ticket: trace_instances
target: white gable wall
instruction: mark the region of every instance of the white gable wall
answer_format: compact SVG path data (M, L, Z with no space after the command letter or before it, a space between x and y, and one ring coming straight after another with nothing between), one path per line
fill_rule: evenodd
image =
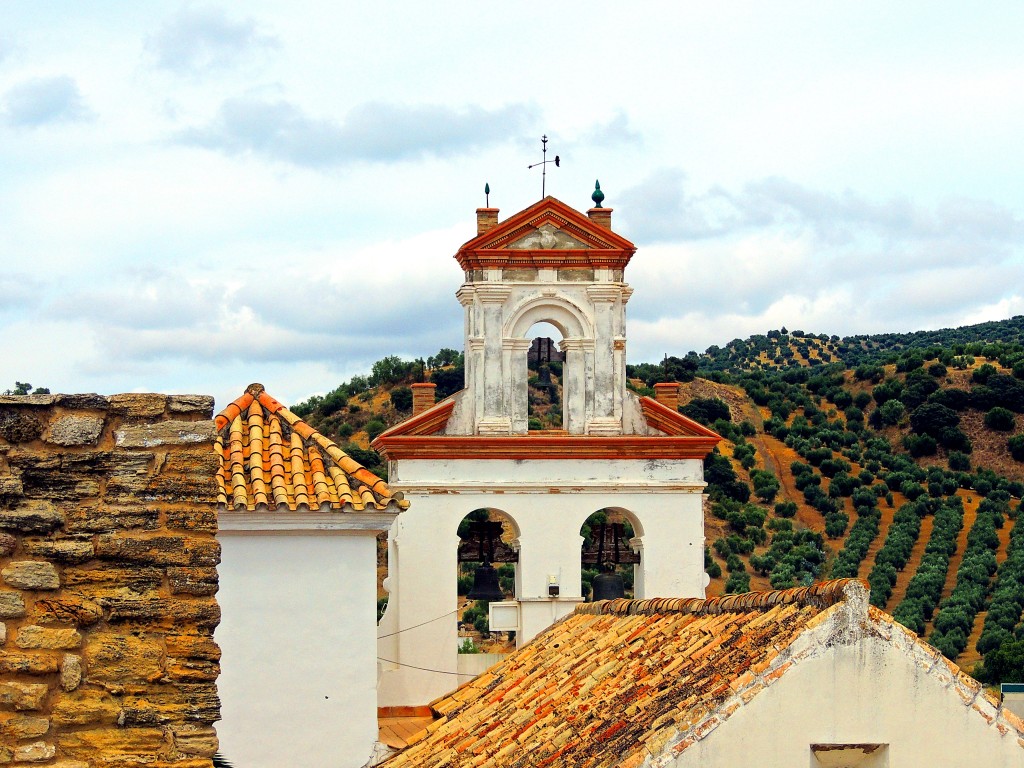
M676 759L669 754L653 761L654 765L678 768L734 768L746 765L815 767L820 765L811 753L810 744L885 744L889 747L859 765L865 768L964 768L971 766L1018 768L1024 764L1024 750L1018 743L1018 734L1012 729L1005 735L964 702L947 665L938 659L932 672L923 665L924 654L908 652L910 640L896 627L892 642L875 636L864 636L854 645L836 645L817 656L799 662L700 741L684 750ZM979 696L976 705L991 719L995 709Z
M218 597L223 619L214 636L222 650L222 667L218 685L223 719L216 725L222 753L233 765L260 768L306 765L327 768L357 768L367 762L377 737L376 666L376 543L373 530L240 531L224 529L226 515L222 512L220 583ZM244 513L242 525L258 526L255 513ZM340 513L327 513L324 526L347 517ZM315 526L314 513L299 513L310 519L302 524ZM268 513L285 518L296 514ZM386 522L394 515L377 515ZM382 528L379 518L373 525Z

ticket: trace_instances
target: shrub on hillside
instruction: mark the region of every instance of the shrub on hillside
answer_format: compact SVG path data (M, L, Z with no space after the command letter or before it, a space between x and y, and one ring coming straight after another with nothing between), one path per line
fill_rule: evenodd
M1015 417L1013 412L1005 408L997 406L988 411L984 417L984 423L987 428L999 431L1009 432L1013 430L1015 425Z
M1024 435L1018 435L1008 439L1007 443L1008 449L1013 459L1017 461L1024 461Z

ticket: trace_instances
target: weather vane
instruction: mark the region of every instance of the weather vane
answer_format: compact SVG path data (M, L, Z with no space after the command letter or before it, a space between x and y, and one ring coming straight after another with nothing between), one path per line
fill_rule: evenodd
M545 135L542 136L542 156L543 158L541 162L529 165L528 170L538 166L542 166L542 200L546 195L546 164L553 162L556 167L560 167L560 158L557 154L553 161L547 160L546 156L548 137Z

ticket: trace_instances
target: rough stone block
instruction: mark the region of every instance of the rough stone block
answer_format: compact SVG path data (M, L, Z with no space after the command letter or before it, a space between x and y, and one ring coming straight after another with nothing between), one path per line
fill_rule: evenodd
M60 578L53 564L39 560L16 560L0 571L0 575L9 587L21 590L54 590L60 588Z
M103 618L103 607L96 602L85 597L65 592L56 597L37 599L33 604L30 617L33 622L40 624L71 624L77 626L89 626L95 624Z
M75 394L57 394L55 403L65 408L77 410L99 410L103 411L107 410L109 406L107 397L94 393L77 393Z
M51 394L32 394L30 395L0 395L0 406L7 406L11 405L18 406L48 406L53 404L56 400L56 396Z
M51 443L63 446L75 446L96 445L104 427L104 418L95 416L67 415L57 419L51 423L49 432L45 439Z
M40 683L24 683L13 681L0 681L0 706L10 706L17 710L38 710L43 707L48 691L48 685Z
M82 642L82 636L77 630L48 628L34 625L20 627L15 638L15 645L24 650L50 650L71 649L80 647Z
M166 757L171 745L160 728L127 728L107 727L61 733L57 738L57 742L63 753L74 757L97 756L102 755L106 760L124 764L124 758L132 756L148 756L153 763L152 757Z
M164 566L171 565L188 565L191 561L190 553L185 550L185 536L156 535L150 536L105 534L97 537L95 547L97 557L127 561L140 564Z
M56 753L55 745L44 742L35 742L30 744L16 747L14 757L17 762L43 762L52 759Z
M152 393L124 393L110 396L108 399L109 409L111 413L122 415L130 419L143 418L149 418L163 414L167 405L167 395Z
M212 661L219 661L221 657L221 650L217 643L209 636L185 634L166 635L165 641L168 655L180 658L197 659Z
M171 680L193 682L215 682L220 674L220 665L215 662L183 659L168 657L167 672Z
M158 640L127 635L95 634L88 638L84 651L84 660L90 682L105 684L111 687L137 683L148 683L158 680L163 674L163 646Z
M183 395L171 395L168 399L168 405L170 413L185 413L201 415L208 419L212 417L214 405L214 400L213 396L193 394L185 394Z
M153 566L118 566L106 564L92 564L83 568L71 567L65 568L63 572L63 580L66 588L77 588L83 595L102 594L91 587L112 587L132 589L136 591L149 589L162 584L164 569Z
M17 674L40 675L54 673L58 671L59 666L57 657L46 653L37 654L13 652L8 651L0 655L0 674Z
M213 505L216 499L217 487L213 474L206 475L195 473L172 475L162 473L149 479L143 494L146 499L168 503L208 504Z
M7 632L6 623L0 621L0 645L5 645L7 637Z
M0 571L0 576L9 586L24 590L53 590L60 588L60 579L55 567L51 563L42 561L14 561Z
M25 552L30 555L61 563L82 563L94 557L94 549L91 539L28 539L23 544Z
M213 629L220 623L220 609L215 600L173 600L154 595L132 598L105 598L100 601L109 612L110 623L125 622L165 629L171 629L190 623L200 627Z
M186 724L171 728L176 750L183 754L205 757L212 757L217 751L219 746L218 739L215 729L211 727L191 724Z
M65 524L65 517L51 502L39 500L33 500L24 502L12 509L0 510L0 528L23 534L49 533Z
M26 612L24 597L20 592L9 590L0 590L0 618L10 619L24 616Z
M215 482L214 477L220 467L220 460L211 445L193 449L180 449L168 455L161 468L161 472L171 475L197 475ZM214 422L201 422L198 424L209 425L215 429Z
M48 732L51 722L45 717L26 715L14 715L0 723L0 734L11 740L37 738Z
M214 595L218 589L218 574L215 568L168 567L167 572L171 594L188 594L200 596Z
M159 511L149 507L122 505L93 507L83 504L69 510L66 529L70 533L107 533L134 529L155 530L160 527ZM104 496L107 501L111 500L111 489L108 482L107 491ZM128 494L123 497L129 499L134 498L134 494ZM122 498L119 491L113 497Z
M54 704L51 717L54 726L73 726L116 723L121 712L121 707L117 700L107 691L80 689L59 697Z
M27 443L37 439L43 432L44 424L36 415L22 408L8 408L0 407L0 435L3 439L12 444ZM0 396L0 406L4 404L5 397Z
M116 446L123 448L153 448L163 446L177 446L201 443L212 443L215 437L215 428L213 422L209 421L196 422L190 421L169 420L160 422L126 426L115 433Z
M0 557L6 557L11 555L16 549L18 540L10 534L4 533L0 533Z
M187 547L189 555L189 562L186 564L196 567L215 567L220 563L221 551L221 547L220 542L212 538L203 539L199 538L191 538L188 542Z
M2 474L0 477L0 496L5 497L21 497L24 493L24 487L19 477L12 474Z
M166 527L170 530L183 530L193 532L203 532L216 533L218 529L218 519L216 509L211 506L202 506L183 509L172 509L166 511Z
M80 685L82 678L82 666L80 657L72 654L68 654L63 657L60 668L60 683L63 690L69 692L74 690Z

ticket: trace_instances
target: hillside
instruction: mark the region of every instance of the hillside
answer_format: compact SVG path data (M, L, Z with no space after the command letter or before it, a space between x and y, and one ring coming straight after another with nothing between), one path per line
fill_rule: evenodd
M1021 317L1008 321L945 332L865 337L855 343L866 356L851 353L852 340L779 332L728 345L729 353L712 347L705 355L668 358L659 365L630 366L631 387L642 392L659 380L681 380L681 411L715 428L725 439L704 466L709 486L705 511L706 567L712 578L707 594L796 586L827 577L858 576L871 583L871 599L969 670L987 653L977 675L994 679L1024 666L1024 525L1016 526L1024 482L1024 348L1015 340ZM328 395L295 406L302 415L379 473L384 470L368 443L379 431L409 415L409 382L424 376L437 381L442 394L461 388L461 357L447 349L438 356L411 363L388 357L365 380L358 377ZM531 376L530 402L536 407L533 428L558 428L558 370L553 366L550 388ZM991 329L995 340L973 338Z

